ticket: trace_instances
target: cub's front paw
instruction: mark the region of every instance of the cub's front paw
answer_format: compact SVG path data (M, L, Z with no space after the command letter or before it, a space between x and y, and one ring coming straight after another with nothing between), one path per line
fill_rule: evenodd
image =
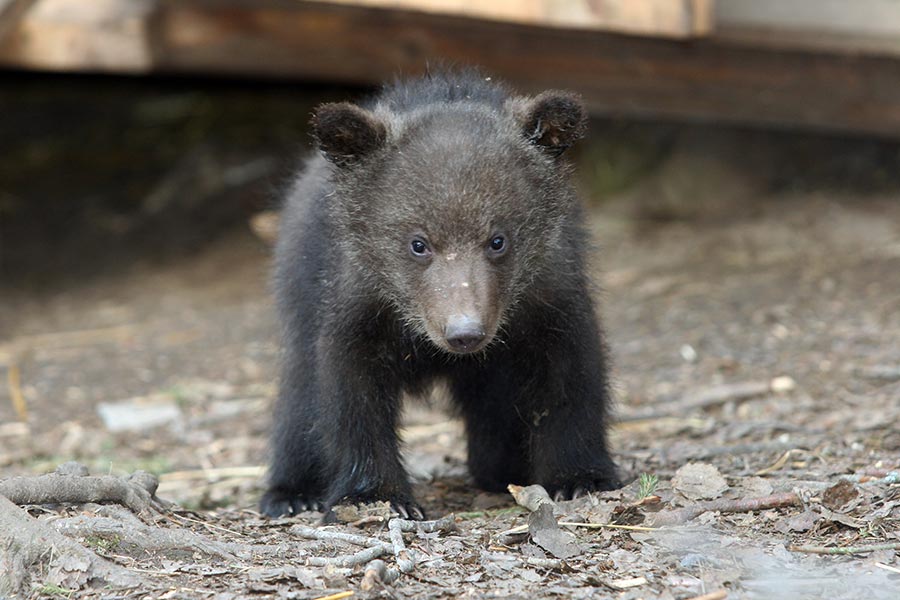
M556 501L560 501L573 500L593 492L598 492L614 490L622 487L622 482L616 475L605 477L594 477L576 478L570 481L565 481L545 486L550 496Z
M285 516L292 516L299 513L309 511L319 511L323 508L320 500L301 494L292 493L279 490L270 490L265 493L260 501L260 513L271 518L279 518Z

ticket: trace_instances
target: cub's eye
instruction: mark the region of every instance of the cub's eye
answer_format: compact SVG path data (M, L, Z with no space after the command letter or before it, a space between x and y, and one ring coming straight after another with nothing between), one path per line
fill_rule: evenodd
M501 235L497 235L491 239L489 246L492 251L497 254L504 252L507 246L507 243L505 237Z
M411 252L414 256L422 258L430 256L431 252L428 246L423 240L419 239L413 239L410 243L409 247Z

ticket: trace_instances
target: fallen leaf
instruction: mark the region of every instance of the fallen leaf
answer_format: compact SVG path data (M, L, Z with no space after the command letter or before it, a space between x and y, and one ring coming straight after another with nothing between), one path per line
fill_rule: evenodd
M561 530L553 513L553 507L548 504L542 504L530 515L528 520L529 532L534 543L548 552L556 558L565 559L580 554L582 550L575 541L575 536L568 532Z
M857 498L859 493L854 484L846 480L842 480L837 483L823 492L822 497L822 504L826 507L833 510L837 510L846 505Z
M690 463L677 470L671 482L674 489L690 500L713 499L720 497L728 488L727 483L716 467L707 463Z

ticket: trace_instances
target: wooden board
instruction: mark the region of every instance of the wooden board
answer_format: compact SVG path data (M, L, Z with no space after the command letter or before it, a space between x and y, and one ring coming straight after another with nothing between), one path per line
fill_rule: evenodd
M549 88L569 88L581 92L595 113L714 120L848 131L900 137L900 60L879 56L753 46L727 39L672 40L539 26L412 11L290 0L57 0L36 0L35 6L0 45L0 65L48 70L212 74L376 84L398 75L422 72L429 63L475 64L529 92ZM71 14L66 10L91 5L92 12Z
M71 70L131 72L146 72L152 68L153 62L149 46L152 37L148 31L151 16L156 7L154 0L34 0L27 14L21 15L13 28L0 39L0 63L28 69Z
M393 9L551 27L610 31L651 36L684 38L708 34L712 26L713 0L447 0L331 0L335 3L359 7Z
M751 48L709 40L685 42L526 26L396 11L362 10L330 5L267 3L264 9L257 5L224 12L201 6L172 5L158 20L167 37L157 53L158 64L167 71L212 72L375 84L400 74L420 73L430 61L481 65L487 72L508 79L522 89L570 88L581 92L595 113L716 120L863 132L900 138L900 60Z
M717 39L737 41L747 44L783 48L809 49L848 53L900 56L900 1L891 0L716 0L715 27Z
M36 0L0 0L0 41L11 31L18 26L21 20L31 8Z

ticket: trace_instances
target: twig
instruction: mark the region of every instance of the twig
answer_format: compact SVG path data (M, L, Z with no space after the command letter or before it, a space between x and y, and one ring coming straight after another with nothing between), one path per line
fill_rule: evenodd
M351 555L335 557L310 557L305 560L306 564L310 566L330 566L347 568L366 564L388 552L383 546L374 546L360 551Z
M329 595L316 598L315 600L341 600L349 597L354 595L354 591L347 591L341 592Z
M535 557L519 557L526 565L553 570L565 570L566 564L563 560Z
M291 528L290 532L306 539L342 542L365 547L365 549L352 555L333 558L312 557L307 560L307 564L313 566L325 566L329 565L347 567L370 563L385 554L394 554L400 573L409 573L414 569L418 558L418 552L407 548L403 539L403 532L421 531L429 534L438 531L452 531L455 527L455 520L452 515L435 521L413 521L396 518L389 521L388 528L391 542L387 543L377 538L326 529L318 529L302 525L296 525ZM386 583L392 582L398 576L397 572L386 568L381 569L376 562L374 566L366 569L376 571L369 575L369 585L373 585L376 577Z
M624 579L610 581L606 584L612 588L618 590L624 590L648 584L647 578L641 576L639 577Z
M428 521L417 521L401 519L397 518L393 520L403 532L407 532L420 531L424 533L445 532L453 532L456 528L455 518L452 514L440 519Z
M709 593L693 597L687 600L722 600L726 599L728 594L726 590L721 590Z
M900 549L900 542L889 543L864 546L830 547L810 546L789 546L788 549L794 552L818 554L831 555L837 555L856 554L873 552L885 550L895 550Z
M355 521L347 523L350 526L358 528L361 528L368 525L377 524L382 524L386 521L385 517L378 515L368 515L370 516L365 516Z
M20 372L18 365L14 363L8 365L7 370L7 383L9 393L13 407L19 419L24 422L28 420L28 414L27 405L21 389Z
M874 562L874 566L891 572L900 574L900 569L878 562Z
M606 528L645 532L656 531L660 528L642 526L596 523L559 521L558 525L562 526L579 527L591 529L597 529ZM523 534L528 532L529 526L525 524L504 531L498 534L498 537Z
M795 448L791 448L785 452L771 465L755 472L754 475L758 476L765 475L778 470L782 468L792 456L794 454L802 450Z
M393 552L400 572L405 573L410 573L415 567L417 557L417 553L413 550L407 549L403 537L403 526L402 519L392 519L388 524L390 540L393 545Z
M290 533L294 534L306 539L325 541L339 541L367 548L377 546L383 547L386 552L393 553L394 549L393 545L376 538L341 532L328 529L318 529L302 525L296 525L290 528Z
M799 495L793 492L786 492L763 497L732 500L716 500L673 510L662 511L651 516L648 520L651 526L657 527L667 525L673 525L687 522L708 511L716 511L725 513L748 512L793 506L802 506L802 501Z
M381 559L377 559L372 561L366 566L363 579L360 585L361 591L371 591L378 583L387 584L393 583L399 576L399 571L388 568L385 562Z
M419 553L414 550L406 548L402 533L407 532L418 531L429 533L440 531L445 532L455 530L455 518L450 515L441 519L430 521L418 521L396 518L390 520L388 524L389 534L398 568L403 573L410 573L415 567Z
M610 524L600 523L569 522L565 521L561 521L557 524L561 526L584 527L583 528L595 529L606 528L646 532L659 530L655 527L631 525Z
M557 559L523 556L517 556L512 554L499 556L497 555L485 554L484 558L493 562L504 561L512 559L516 559L529 566L554 570L565 570L567 565L565 561Z

